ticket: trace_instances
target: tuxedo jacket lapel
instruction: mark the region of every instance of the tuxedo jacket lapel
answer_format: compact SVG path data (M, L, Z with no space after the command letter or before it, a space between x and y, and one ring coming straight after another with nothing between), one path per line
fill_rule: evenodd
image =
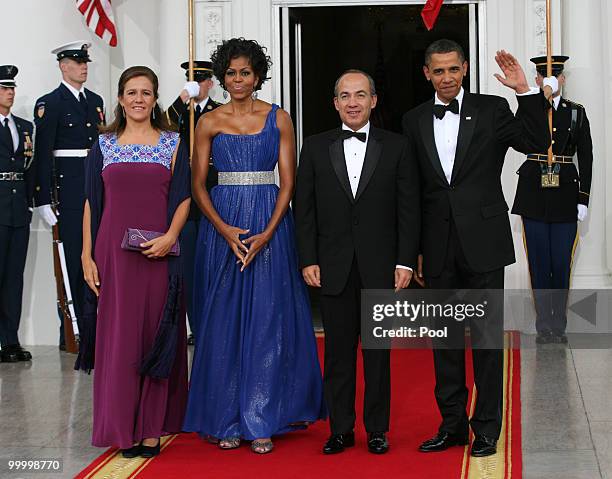
M425 109L419 120L419 126L422 136L423 142L429 158L435 170L444 182L447 183L446 177L442 168L435 141L434 130L433 104L433 100L432 100L429 107Z
M354 202L353 194L351 189L344 155L343 140L339 137L340 129L338 129L338 137L329 145L329 153L332 165L340 183L343 189L352 203Z
M371 127L363 165L355 198L355 201L357 201L365 189L373 174L380 158L382 153L382 144L375 128Z
M460 113L460 122L455 157L451 179L451 183L456 179L465 160L474 132L478 117L478 111L473 103L473 96L466 92L464 96Z

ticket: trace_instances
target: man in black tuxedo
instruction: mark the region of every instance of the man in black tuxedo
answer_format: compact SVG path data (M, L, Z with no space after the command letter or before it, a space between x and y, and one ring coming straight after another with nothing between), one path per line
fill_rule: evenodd
M327 454L337 453L354 444L356 356L360 333L360 293L362 288L399 289L408 287L417 260L420 216L418 172L414 161L408 161L408 141L400 135L370 126L370 112L376 105L375 83L370 76L358 70L349 70L339 77L334 90L334 103L342 122L342 127L307 138L302 148L297 178L294 206L300 263L306 283L311 286L321 288L321 305L325 337L324 386L326 400L330 413L331 434L322 451ZM389 450L386 434L389 428L390 396L390 377L389 350L362 350L365 384L364 419L370 452L380 454Z
M503 51L497 53L496 60L505 76L495 75L501 83L516 91L519 107L515 118L506 100L497 96L467 93L462 89L462 82L468 67L463 50L456 42L440 39L426 49L424 72L436 91L435 98L406 113L403 120L403 130L410 143L410 155L415 157L419 164L422 214L421 254L417 275L424 274L426 286L437 289L504 289L504 267L515 262L511 230L500 178L505 156L509 147L525 153L546 150L551 138L547 131L546 100L539 90L529 88L522 68L513 56ZM466 412L468 393L465 383L465 369L464 350L434 348L434 359L436 379L435 395L442 417L442 422L437 435L420 446L422 452L442 451L451 446L468 444L468 424L476 434L471 453L474 457L495 454L502 419L503 371L503 349L473 349L474 376L478 394L474 414L469 422ZM473 343L485 335L486 324L473 321L470 326ZM501 309L492 321L499 325L499 338L502 332L503 314Z

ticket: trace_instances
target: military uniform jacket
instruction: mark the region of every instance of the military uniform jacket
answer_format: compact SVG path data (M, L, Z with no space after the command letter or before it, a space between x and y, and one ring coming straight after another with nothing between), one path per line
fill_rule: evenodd
M572 163L560 163L560 186L556 188L541 188L541 165L546 165L545 161L526 160L517 171L519 179L512 213L536 220L547 222L577 222L577 204L588 206L591 184L593 155L589 121L583 106L561 97L557 111L553 109L553 154L572 157L577 153L578 168ZM546 151L534 153L546 155ZM565 161L570 161L568 157Z
M189 126L190 106L190 102L184 103L179 96L166 112L167 117L170 123L176 126L179 130L180 136L184 144L189 148L190 142L190 130ZM199 113L195 112L195 126L203 115L222 105L209 98L203 112ZM206 185L208 191L217 184L217 170L210 164ZM195 201L191 201L189 220L197 219L202 215Z
M84 204L84 167L85 157L54 157L53 152L57 150L89 150L98 137L98 125L105 123L103 99L95 93L85 88L87 111L63 83L58 88L38 100L35 105L34 116L36 128L35 148L36 156L36 176L35 203L39 206L51 203L55 183L59 188L60 208L81 209Z
M17 151L14 150L0 138L0 173L18 173L23 175L23 180L6 180L0 181L0 226L22 227L30 223L31 215L29 208L32 204L32 199L34 187L34 174L32 158L33 146L32 142L33 136L33 124L19 117L11 115L16 125L19 138Z

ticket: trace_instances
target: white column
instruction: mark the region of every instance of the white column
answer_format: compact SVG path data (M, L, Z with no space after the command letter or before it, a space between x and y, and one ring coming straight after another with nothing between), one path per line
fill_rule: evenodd
M602 80L604 71L603 42L609 37L604 38L601 2L597 0L581 1L563 0L563 53L571 57L566 66L567 85L563 95L585 106L590 122L594 153L593 174L588 220L579 225L580 243L575 255L572 285L575 288L599 288L611 285L606 246L606 195L609 195L610 186L606 179L610 177L606 167L608 152L606 141L606 104L604 99L608 97L605 93L608 87Z
M612 23L612 5L606 0L601 1L602 12L600 19L600 23L602 30L602 48L601 65L603 70L599 89L607 92L612 84L612 29L610 26ZM605 210L604 214L606 218L606 228L605 232L607 255L607 268L612 271L612 221L609 214L612 213L612 167L607 167L605 170L606 197L604 206ZM605 144L604 155L599 161L605 164L609 164L609 158L612 153L612 97L608 94L603 94L599 98L605 113L604 124L603 126L604 130Z
M189 21L188 12L189 0L161 0L160 11L159 36L161 40L159 55L160 68L158 72L160 83L160 102L164 109L170 106L180 92L185 81L184 69L179 68L181 64L188 60L189 47L188 36Z

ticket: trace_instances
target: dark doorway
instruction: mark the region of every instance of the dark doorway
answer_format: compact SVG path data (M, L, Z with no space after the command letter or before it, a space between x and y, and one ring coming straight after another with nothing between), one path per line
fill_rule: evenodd
M302 82L302 105L301 116L303 137L337 127L339 120L332 103L334 82L340 73L349 68L357 68L369 72L376 81L379 104L371 121L378 126L399 132L403 113L433 96L433 90L422 73L424 51L431 42L440 38L450 38L460 43L469 55L469 4L459 5L444 5L434 31L428 32L424 26L420 14L423 6L302 7L289 9L290 31L294 32L298 23L301 30L301 55L296 53L295 36L291 33L290 40L292 83L292 114L297 125L297 92L295 76L297 58L301 58ZM465 89L469 91L469 76L464 82Z

